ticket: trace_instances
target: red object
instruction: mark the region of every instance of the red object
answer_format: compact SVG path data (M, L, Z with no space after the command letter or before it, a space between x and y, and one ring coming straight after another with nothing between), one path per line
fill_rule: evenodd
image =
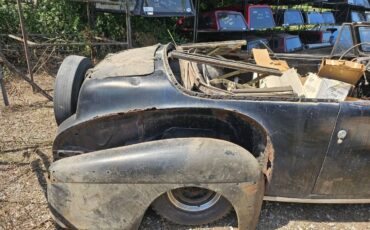
M250 18L251 12L250 14L251 9L256 8L269 8L271 11L271 17L272 15L272 11L270 6L268 5L259 5L261 4L256 5L252 4L247 4L244 12L243 7L242 5L237 5L225 7L218 8L218 9L223 10L235 11L240 12L243 14L245 13L245 15L244 16L246 21L249 28L253 28L251 26L251 22Z
M179 25L183 25L185 20L185 17L181 17L177 20L176 24Z
M221 30L218 18L219 13L228 13L233 14L237 13L237 14L241 13L239 11L223 10L214 10L216 11L205 12L201 13L199 17L199 22L198 29L205 30L210 30L219 31ZM192 18L188 18L182 17L177 20L176 24L181 27L182 30L185 31L192 29L192 27L189 27L190 23L188 24L185 22L188 20L193 20ZM209 22L207 24L206 28L202 28L202 26L204 27L206 26L202 25L202 20L208 20L209 18ZM241 16L243 16L242 13Z

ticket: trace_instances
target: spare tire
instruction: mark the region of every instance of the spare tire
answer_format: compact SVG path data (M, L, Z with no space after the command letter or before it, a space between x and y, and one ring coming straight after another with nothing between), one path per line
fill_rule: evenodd
M88 58L80 56L71 55L64 59L58 71L56 78L54 89L54 112L56 121L58 125L76 112L76 108L78 99L78 95L82 84L85 78L85 75L88 69L92 67L92 63Z

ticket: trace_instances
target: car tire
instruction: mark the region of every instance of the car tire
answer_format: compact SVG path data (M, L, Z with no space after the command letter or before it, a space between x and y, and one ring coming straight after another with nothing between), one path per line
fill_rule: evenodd
M59 126L64 120L65 120L76 112L76 108L78 99L78 95L82 84L85 78L85 75L88 69L92 67L92 62L88 58L80 56L71 55L64 59L58 71L56 78L54 90L54 112L56 121Z
M209 224L223 218L229 214L232 210L232 206L229 201L222 196L214 192L206 190L212 192L214 196L218 196L217 201L213 202L209 207L196 210L196 206L192 205L195 210L190 211L189 208L184 208L177 204L173 200L174 195L173 194L175 191L187 189L195 189L193 188L181 188L173 190L162 195L153 202L152 207L155 212L165 219L176 224L185 225L200 225ZM201 205L198 207L202 207ZM194 188L199 189L201 188Z

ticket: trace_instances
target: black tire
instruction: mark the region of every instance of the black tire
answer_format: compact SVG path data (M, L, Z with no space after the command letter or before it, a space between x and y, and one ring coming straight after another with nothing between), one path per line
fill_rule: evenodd
M204 210L200 211L186 211L182 209L177 207L171 202L169 193L167 193L162 195L153 202L152 207L154 211L167 220L176 224L185 225L200 225L209 224L223 218L229 214L232 209L230 202L226 199L224 197L220 196L216 203L210 207ZM174 191L179 189L175 189Z
M81 86L85 78L85 75L88 69L92 67L92 64L89 58L78 56L72 55L65 58L58 71L55 83L54 92L54 112L56 121L58 125L76 112L76 108L77 104L78 96Z

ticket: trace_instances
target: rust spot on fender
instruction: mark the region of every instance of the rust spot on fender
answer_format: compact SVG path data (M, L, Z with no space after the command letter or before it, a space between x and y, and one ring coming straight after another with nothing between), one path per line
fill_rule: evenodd
M266 177L268 184L270 181L272 176L273 170L274 155L274 151L271 140L269 136L267 136L267 141L265 150L263 154L263 167L262 171L263 173Z

